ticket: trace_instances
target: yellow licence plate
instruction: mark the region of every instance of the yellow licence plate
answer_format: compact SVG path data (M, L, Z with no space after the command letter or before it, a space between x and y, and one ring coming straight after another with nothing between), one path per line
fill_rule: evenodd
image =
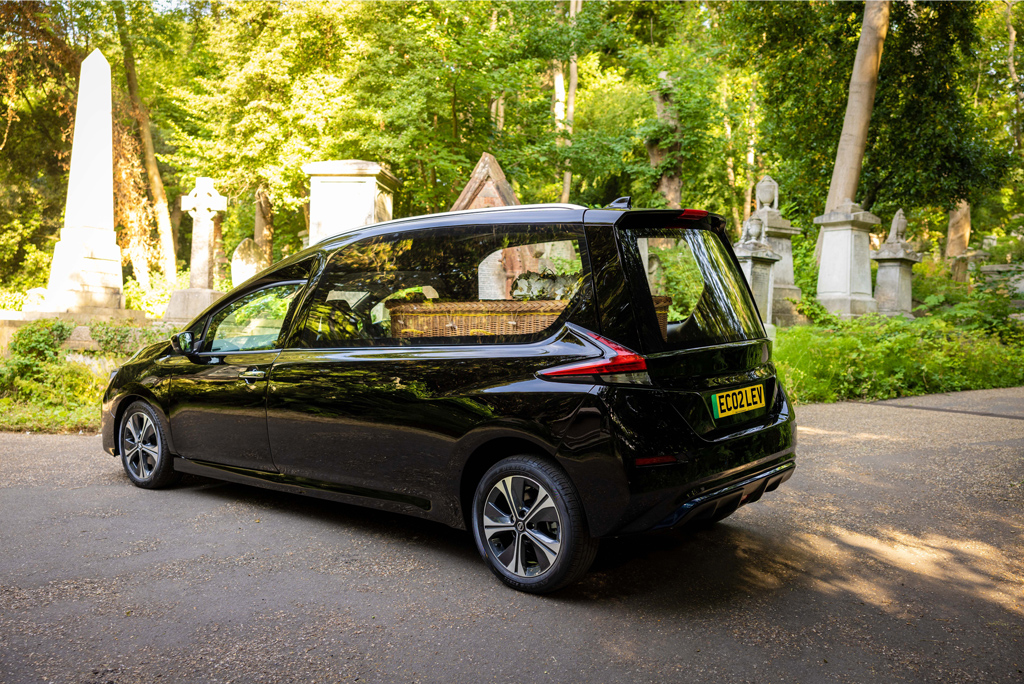
M756 385L713 395L712 400L713 411L715 419L764 407L765 403L763 385Z

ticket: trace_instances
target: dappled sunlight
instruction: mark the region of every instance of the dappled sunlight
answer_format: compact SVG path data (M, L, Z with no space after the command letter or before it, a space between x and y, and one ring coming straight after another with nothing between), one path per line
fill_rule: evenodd
M828 561L811 572L813 588L828 593L848 592L867 604L883 608L894 603L894 593L897 588L911 584L928 589L952 590L966 598L973 598L994 604L1024 617L1024 574L1018 557L986 542L971 539L961 540L934 533L918 536L886 526L871 534L832 525L827 533L805 532L797 536L798 544L804 552Z

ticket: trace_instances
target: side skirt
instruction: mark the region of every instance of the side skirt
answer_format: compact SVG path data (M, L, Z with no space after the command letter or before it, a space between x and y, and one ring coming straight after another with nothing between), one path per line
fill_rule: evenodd
M312 479L186 459L174 456L173 466L175 471L232 482L362 506L366 506L424 517L432 510L431 501L424 498L360 487L336 484Z

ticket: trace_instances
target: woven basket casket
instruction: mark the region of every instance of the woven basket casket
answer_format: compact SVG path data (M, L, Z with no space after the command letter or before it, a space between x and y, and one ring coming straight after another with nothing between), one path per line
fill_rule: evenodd
M491 301L430 303L387 302L386 306L390 314L392 336L398 338L511 335L528 335L542 331L552 325L565 309L567 302L558 300L514 301L504 300ZM655 306L659 324L663 335L667 328L667 315L671 297L655 297Z

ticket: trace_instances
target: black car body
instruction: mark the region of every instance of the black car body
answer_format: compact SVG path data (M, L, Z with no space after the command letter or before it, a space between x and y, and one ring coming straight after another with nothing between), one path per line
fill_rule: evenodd
M520 590L549 591L580 575L580 560L553 582L539 582L560 549L544 561L541 546L576 524L589 539L719 519L777 487L794 471L794 415L771 362L771 348L728 239L724 219L698 210L590 210L565 204L449 213L372 225L326 240L276 264L226 295L173 339L141 350L113 376L102 401L103 448L123 458L135 484L153 487L154 470L166 482L175 470L405 513L459 528L472 528L475 496L509 529L504 540L491 541L495 558L508 546L505 580ZM568 275L534 280L567 284L540 330L526 331L526 318L511 313L491 330L465 312L488 306L487 288L510 310L508 275L517 254ZM508 506L556 493L565 487L580 509L551 511L546 533L520 547L516 535L530 532ZM482 478L503 461L526 456L548 473L521 472L488 494L478 492ZM146 415L152 417L151 439L142 434ZM488 558L486 534L478 533L481 552ZM503 500L501 486L520 487Z

